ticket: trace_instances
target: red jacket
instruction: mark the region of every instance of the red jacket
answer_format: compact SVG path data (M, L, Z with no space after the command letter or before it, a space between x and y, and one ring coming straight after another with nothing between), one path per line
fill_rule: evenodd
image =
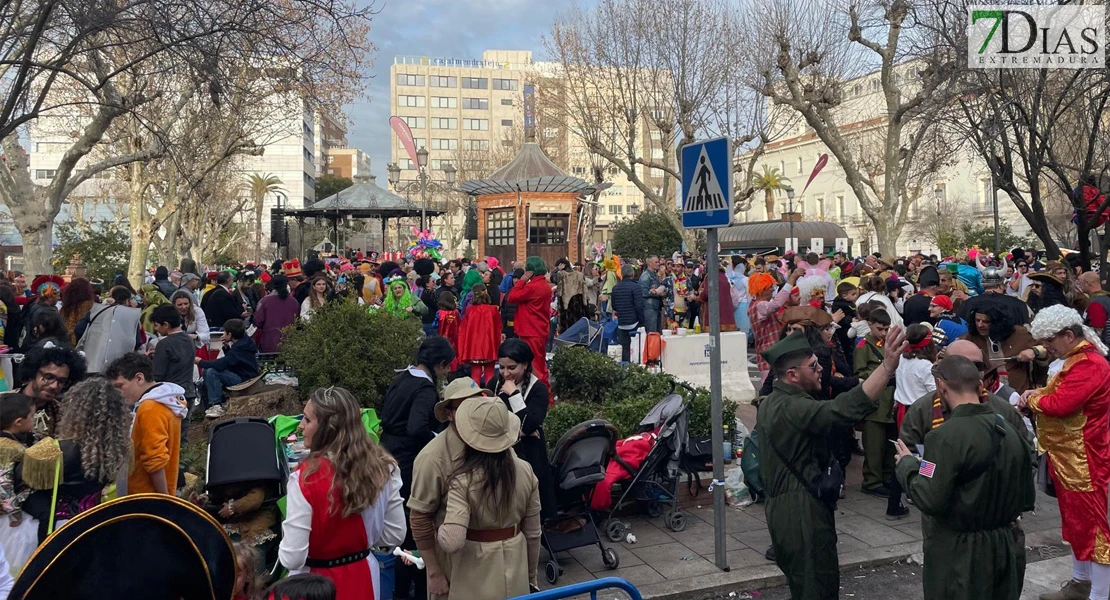
M514 320L514 332L521 337L547 337L549 332L551 305L553 295L550 284L543 276L537 276L526 282L518 279L508 293L508 301L517 304Z

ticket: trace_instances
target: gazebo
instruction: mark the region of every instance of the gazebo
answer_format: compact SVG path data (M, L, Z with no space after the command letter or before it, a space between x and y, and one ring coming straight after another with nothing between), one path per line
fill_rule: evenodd
M478 227L478 255L497 257L508 268L514 260L522 261L528 256L539 255L550 268L557 259L565 257L576 263L581 257L580 199L609 187L609 183L591 184L580 178L568 175L553 163L535 141L527 141L513 160L484 179L467 181L458 185L458 190L476 199Z
M405 218L419 219L421 215L421 206L403 197L377 186L373 176L361 176L355 178L355 183L351 186L317 202L304 209L273 209L273 215L283 218L292 217L297 221L300 236L299 247L304 248L304 227L306 219L311 218L318 222L322 220L330 223L335 243L339 244L338 231L340 221L348 218L359 219L379 219L381 224L382 240L382 253L386 251L386 233L388 220ZM441 206L429 203L426 210L427 214L432 217L441 215L445 212Z
M722 252L737 250L749 253L765 253L773 251L783 252L787 238L792 236L798 239L799 250L807 249L812 238L821 238L826 252L834 248L836 239L849 237L843 228L834 223L819 221L796 221L782 220L747 223L731 226L720 231L719 241ZM849 250L853 240L849 240Z

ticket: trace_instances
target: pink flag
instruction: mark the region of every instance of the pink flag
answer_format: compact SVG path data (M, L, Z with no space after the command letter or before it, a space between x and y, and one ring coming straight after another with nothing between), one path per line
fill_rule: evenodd
M802 191L803 195L813 180L826 165L828 161L828 154L822 154L818 159L805 186Z
M418 164L417 155L417 151L411 131L408 125L402 118L395 116L390 116L390 126L404 146L414 166Z

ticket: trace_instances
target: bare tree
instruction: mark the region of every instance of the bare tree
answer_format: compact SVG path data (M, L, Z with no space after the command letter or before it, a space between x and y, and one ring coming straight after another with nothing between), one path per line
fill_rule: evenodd
M550 77L564 82L557 97L567 129L593 154L620 170L652 206L666 214L673 227L683 232L675 210L675 196L680 180L680 166L675 154L677 146L720 135L731 135L737 154L752 149L747 166L734 165L739 174L734 178L736 205L745 210L754 192L748 180L765 142L773 138L763 103L753 92L740 70L752 62L744 53L752 50L742 35L737 11L725 0L603 0L592 10L573 9L560 17L543 43L555 63Z
M348 96L362 91L360 71L372 46L366 38L373 6L354 7L343 0L190 0L183 2L140 0L123 4L99 1L49 0L42 2L11 0L0 5L0 135L7 169L0 169L0 193L24 239L26 270L43 273L49 264L53 222L63 201L82 183L108 169L164 157L168 152L164 137L155 136L154 143L94 159L94 150L105 141L114 122L158 100L170 108L144 120L147 128L168 136L181 111L198 96L208 96L218 106L245 65L271 77L281 74L290 90L311 90L306 99ZM52 180L46 186L34 183L18 140L22 126L49 117L77 119L65 141L67 148ZM171 90L151 85L151 81L177 85Z
M927 174L939 171L951 157L949 143L940 133L934 119L946 102L935 100L948 97L957 57L936 46L928 29L919 26L911 0L838 0L830 3L819 0L776 0L751 6L746 22L755 45L768 51L756 57L757 87L774 105L792 108L801 116L837 162L867 217L873 222L880 252L893 256L910 205L932 186ZM873 82L857 79L874 72Z

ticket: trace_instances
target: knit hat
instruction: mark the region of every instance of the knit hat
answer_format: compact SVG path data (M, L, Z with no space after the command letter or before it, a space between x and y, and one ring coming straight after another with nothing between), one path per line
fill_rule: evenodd
M931 298L930 304L939 306L946 311L952 311L954 307L952 300L948 296L938 295Z

